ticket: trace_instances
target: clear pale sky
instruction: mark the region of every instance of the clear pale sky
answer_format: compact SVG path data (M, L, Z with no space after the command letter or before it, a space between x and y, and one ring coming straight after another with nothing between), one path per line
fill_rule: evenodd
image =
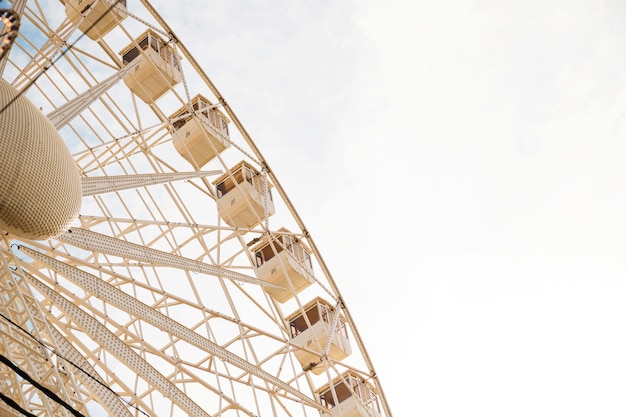
M326 259L367 346L395 416L494 416L624 416L626 412L626 111L626 4L621 1L401 1L191 0L183 3L152 1L213 80L246 127L282 183Z

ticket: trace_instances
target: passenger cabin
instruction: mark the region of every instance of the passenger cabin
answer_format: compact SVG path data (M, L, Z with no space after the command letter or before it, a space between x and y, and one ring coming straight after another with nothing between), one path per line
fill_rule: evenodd
M333 381L332 385L328 384L317 391L321 404L330 411L321 413L325 417L381 417L380 406L378 396L373 386L351 371L347 371L338 377Z
M291 233L282 227L277 233L272 233L270 239L265 238L253 249L255 260L255 271L257 278L281 286L282 289L264 287L265 291L276 301L282 303L286 302L296 294L313 283L313 271L309 249Z
M318 375L324 371L324 366L318 366L327 344L329 348L327 354L330 358L339 361L351 354L351 349L344 317L327 301L318 297L308 303L301 309L287 317L290 325L290 334L292 343L302 348L296 349L294 353L304 370L308 370Z
M115 0L65 0L65 9L67 17L74 25L78 25L78 29L93 40L98 40L112 30L122 21L127 17L126 1L122 0L115 2Z
M271 193L270 184L265 184L265 177L244 160L230 169L230 173L225 173L213 182L216 187L218 214L227 224L233 227L250 228L257 226L266 218L266 209L268 217L276 213Z
M170 116L172 123L171 132L175 149L189 162L197 169L205 165L230 145L228 127L229 120L221 111L213 106L211 102L199 94L198 95L191 100L191 106L186 105Z
M174 86L182 81L182 70L179 59L173 47L169 45L156 33L149 29L120 52L124 66L134 63L136 67L125 75L123 79L128 88L144 102L150 104L154 102Z

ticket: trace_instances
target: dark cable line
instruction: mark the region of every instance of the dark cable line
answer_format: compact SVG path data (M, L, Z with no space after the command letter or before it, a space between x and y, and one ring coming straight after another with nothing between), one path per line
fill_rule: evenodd
M11 398L0 392L0 399L6 403L8 405L22 414L27 417L38 417L24 409L15 401Z
M27 373L20 368L3 355L0 353L0 361L9 367L20 376L29 382L34 386L43 392L45 395L65 408L73 415L77 417L86 417L79 412L57 395L48 388L42 385L33 378Z
M9 323L23 332L34 340L44 348L48 350L57 356L85 374L86 375L112 392L115 393L112 389L103 383L76 364L63 356L50 347L44 342L33 335L25 329L18 324L13 321L2 313L0 313L0 317L4 318Z
M149 415L138 407L122 397L106 384L95 377L74 362L66 358L61 354L36 337L35 336L5 315L0 312L0 316L12 325L24 333L35 341L44 348L48 350L55 355L70 364L79 371L112 393L121 401L130 407L134 408L137 411L149 417Z

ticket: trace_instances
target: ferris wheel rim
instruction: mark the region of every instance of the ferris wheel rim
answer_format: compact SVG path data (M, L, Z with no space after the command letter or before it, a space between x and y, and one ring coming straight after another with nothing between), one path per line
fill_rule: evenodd
M212 317L208 320L223 320L240 326L240 333L238 343L241 343L241 357L225 349L221 354L223 359L230 354L236 356L229 361L236 362L251 353L256 353L247 338L261 336L282 341L283 347L274 354L270 354L257 365L253 365L260 369L276 357L293 360L290 352L299 348L306 350L293 344L287 336L286 329L274 329L266 334L257 326L240 318L236 305L239 296L251 304L257 304L257 308L276 323L282 322L287 314L282 312L281 304L266 297L267 307L260 307L261 302L249 296L246 289L237 294L237 286L254 285L256 277L250 280L246 278L255 269L251 266L247 267L238 265L233 259L252 256L246 252L251 245L243 239L246 234L257 236L252 241L257 240L256 244L264 239L272 246L274 252L285 249L282 241L272 242L272 235L290 234L291 232L282 232L277 228L271 228L262 222L248 229L231 225L225 220L218 220L217 225L209 223L204 224L193 221L180 221L192 217L191 212L172 181L165 181L163 187L159 192L167 193L169 202L176 207L181 218L176 221L168 219L161 211L159 198L147 191L150 184L144 184L142 189L136 192L135 196L145 210L139 210L125 203L124 199L118 196L124 191L116 185L109 185L117 197L115 210L109 209L107 200L99 193L85 194L84 198L91 198L89 208L93 208L102 214L94 214L87 210L76 219L75 230L98 231L108 227L109 232L116 241L107 241L109 246L102 246L91 254L78 251L79 255L67 249L68 245L80 248L81 246L75 243L70 243L61 236L56 236L50 241L40 242L9 235L4 236L4 243L7 248L13 248L15 244L25 244L22 254L29 255L26 260L16 255L14 260L10 258L12 252L6 249L4 265L16 265L14 273L5 268L5 276L11 277L14 287L26 286L25 282L32 279L37 282L47 283L39 289L47 292L51 286L55 288L58 271L45 262L41 260L35 267L31 260L36 258L36 251L54 254L77 271L84 270L91 272L109 285L133 288L133 291L148 291L155 305L144 304L151 308L161 308L166 309L175 307L162 307L158 303L175 302L176 298L164 289L168 286L161 282L157 270L163 267L178 268L184 263L181 274L186 276L191 290L195 291L194 279L190 276L195 268L200 268L194 273L204 273L208 270L220 280L217 288L222 288L223 292L232 291L226 298L231 305L233 316L229 317L218 311L212 312L201 306L200 299L196 294L195 311L198 316ZM326 365L327 357L324 361L327 371L340 364L345 371L353 371L366 376L375 387L385 416L392 417L389 407L371 360L351 315L345 304L338 287L309 232L276 176L257 146L233 110L203 70L201 66L148 0L141 0L141 4L148 10L162 30L160 32L168 34L167 43L173 46L190 64L192 68L216 99L216 103L226 114L237 129L249 151L241 150L241 156L258 164L259 172L265 175L265 188L270 182L298 230L293 236L306 242L308 247L329 289L325 293L331 297L336 309L335 318L339 318L339 310L350 325L351 334L358 347L358 351L364 364L363 368L344 365L339 361L329 360L330 365ZM99 146L90 146L83 140L83 132L75 133L78 138L75 145L78 151L72 154L81 159L81 177L90 179L83 182L83 193L88 182L99 177L105 178L111 183L115 177L122 176L137 178L142 175L152 176L165 174L167 170L173 173L181 172L177 167L170 164L163 155L155 156L151 154L151 149L169 143L163 132L171 132L164 124L156 123L153 128L136 129L143 123L132 123L130 116L115 108L114 99L105 103L110 106L109 115L118 119L119 124L136 143L120 135L110 134L111 139L102 142ZM328 412L326 408L313 399L315 392L309 392L303 395L299 393L301 388L293 388L293 382L304 381L313 388L310 378L304 376L297 371L289 382L284 382L267 372L258 373L250 372L250 385L254 386L254 391L269 393L274 389L259 383L252 382L252 375L260 378L263 383L279 387L282 392L278 397L276 404L286 406L280 402L298 400L312 409ZM136 337L144 333L138 327L137 334L123 333L124 323L97 312L99 323L92 323L86 318L82 319L79 311L57 313L56 317L43 327L50 326L50 334L59 331L64 332L63 327L84 320L82 326L95 326L98 332L105 332L106 327L114 328L133 343L137 343ZM42 82L50 82L46 73L48 66L36 73L36 78L22 73L23 79L34 79L33 83L20 91L26 91L32 87L40 90L37 94L50 105L55 106L55 101L64 100L69 103L73 100L72 96L80 95L81 86L100 83L102 77L91 72L80 81L72 81L67 83L76 82L76 87L67 98L63 92L57 94L61 98L49 96L36 82L42 76ZM208 201L217 201L218 198L212 190L213 185L205 177L184 179L186 188L200 195ZM146 280L140 287L134 288L130 281L120 276L119 270L142 270ZM70 295L66 289L58 287L59 293L90 311L96 311L96 307L84 303L89 299L89 303L98 303L93 296L83 295L84 299ZM143 258L138 255L124 255L107 248L117 246L128 253L132 252L145 252L154 245L165 249L149 258ZM148 155L148 166L153 172L141 174L134 162L136 155ZM234 251L230 258L222 259L221 247L229 245L237 241L243 248ZM227 288L224 278L225 270L237 270L235 289ZM85 359L96 364L99 355L107 353L102 347L92 346L93 353ZM134 109L137 122L144 122L137 109L142 105L136 96L132 96L132 104L128 109ZM175 94L191 109L191 97L185 84L185 92ZM50 304L54 293L49 293L49 299L41 301L43 306L52 309L57 308L62 299ZM214 232L218 236L216 245L204 247L206 243L201 241ZM171 232L173 228L189 228L189 232L183 239ZM90 349L88 341L74 340L83 353ZM146 344L147 355L156 355L157 345ZM49 270L55 270L49 278L39 271L44 263ZM149 105L159 118L164 114L154 102ZM189 248L199 243L201 251L190 257ZM112 50L102 38L96 42L108 53ZM90 57L88 51L80 51L77 46L71 53L84 54L86 63ZM218 338L207 325L205 340L211 341L211 337ZM202 269L200 264L211 265L220 265L221 270L208 268ZM126 326L139 326L134 319L127 319ZM131 215L143 211L148 214L145 219ZM136 241L145 248L143 250L131 245L131 239ZM36 68L39 50L30 60ZM228 378L216 371L216 378L227 382ZM24 1L19 4L28 16L26 1ZM176 344L173 340L161 345L170 348ZM67 129L78 132L80 128L69 124ZM72 39L72 30L63 33L68 39ZM94 121L94 127L98 122L98 115L90 114ZM296 298L297 307L302 310L304 304ZM114 213L128 213L127 217L117 217ZM243 412L253 416L253 412L242 407ZM88 105L82 109L86 112L93 113ZM118 387L122 387L123 382L114 379ZM152 372L146 367L144 378ZM146 407L147 402L137 401L141 406ZM113 339L109 337L105 342L114 344ZM232 397L230 405L233 407L236 402ZM80 59L76 59L76 65L83 63ZM88 252L92 246L82 247ZM58 79L63 81L63 74L59 74ZM89 123L84 122L88 129L92 127ZM164 381L163 390L169 389ZM219 161L223 166L228 167L224 161ZM143 231L148 229L155 230L149 233ZM228 347L230 342L221 341ZM238 366L248 366L238 362ZM196 326L203 321L198 319ZM114 350L111 344L107 349ZM103 97L110 93L104 91ZM124 390L130 392L128 385ZM153 279L156 284L148 283ZM97 268L90 267L91 262ZM163 298L159 298L156 294L161 294ZM156 376L153 382L160 379ZM252 347L247 348L246 342ZM319 287L324 287L318 281ZM73 309L68 304L67 309ZM33 17L37 12L32 11ZM97 136L98 132L91 132ZM120 159L117 166L116 159ZM231 172L230 179L234 178ZM241 330L242 325L246 331ZM69 332L63 336L68 337ZM217 159L222 159L218 154ZM128 235L133 238L128 240ZM99 0L105 4L105 0ZM193 172L199 172L198 168Z

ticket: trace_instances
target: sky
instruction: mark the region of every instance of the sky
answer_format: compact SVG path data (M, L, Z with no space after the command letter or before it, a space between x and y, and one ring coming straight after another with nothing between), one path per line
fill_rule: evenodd
M277 175L324 257L364 340L395 416L623 416L626 412L626 276L626 166L626 5L618 0L538 1L323 0L315 2L291 0L189 0L180 8L164 0L152 1L226 98Z

